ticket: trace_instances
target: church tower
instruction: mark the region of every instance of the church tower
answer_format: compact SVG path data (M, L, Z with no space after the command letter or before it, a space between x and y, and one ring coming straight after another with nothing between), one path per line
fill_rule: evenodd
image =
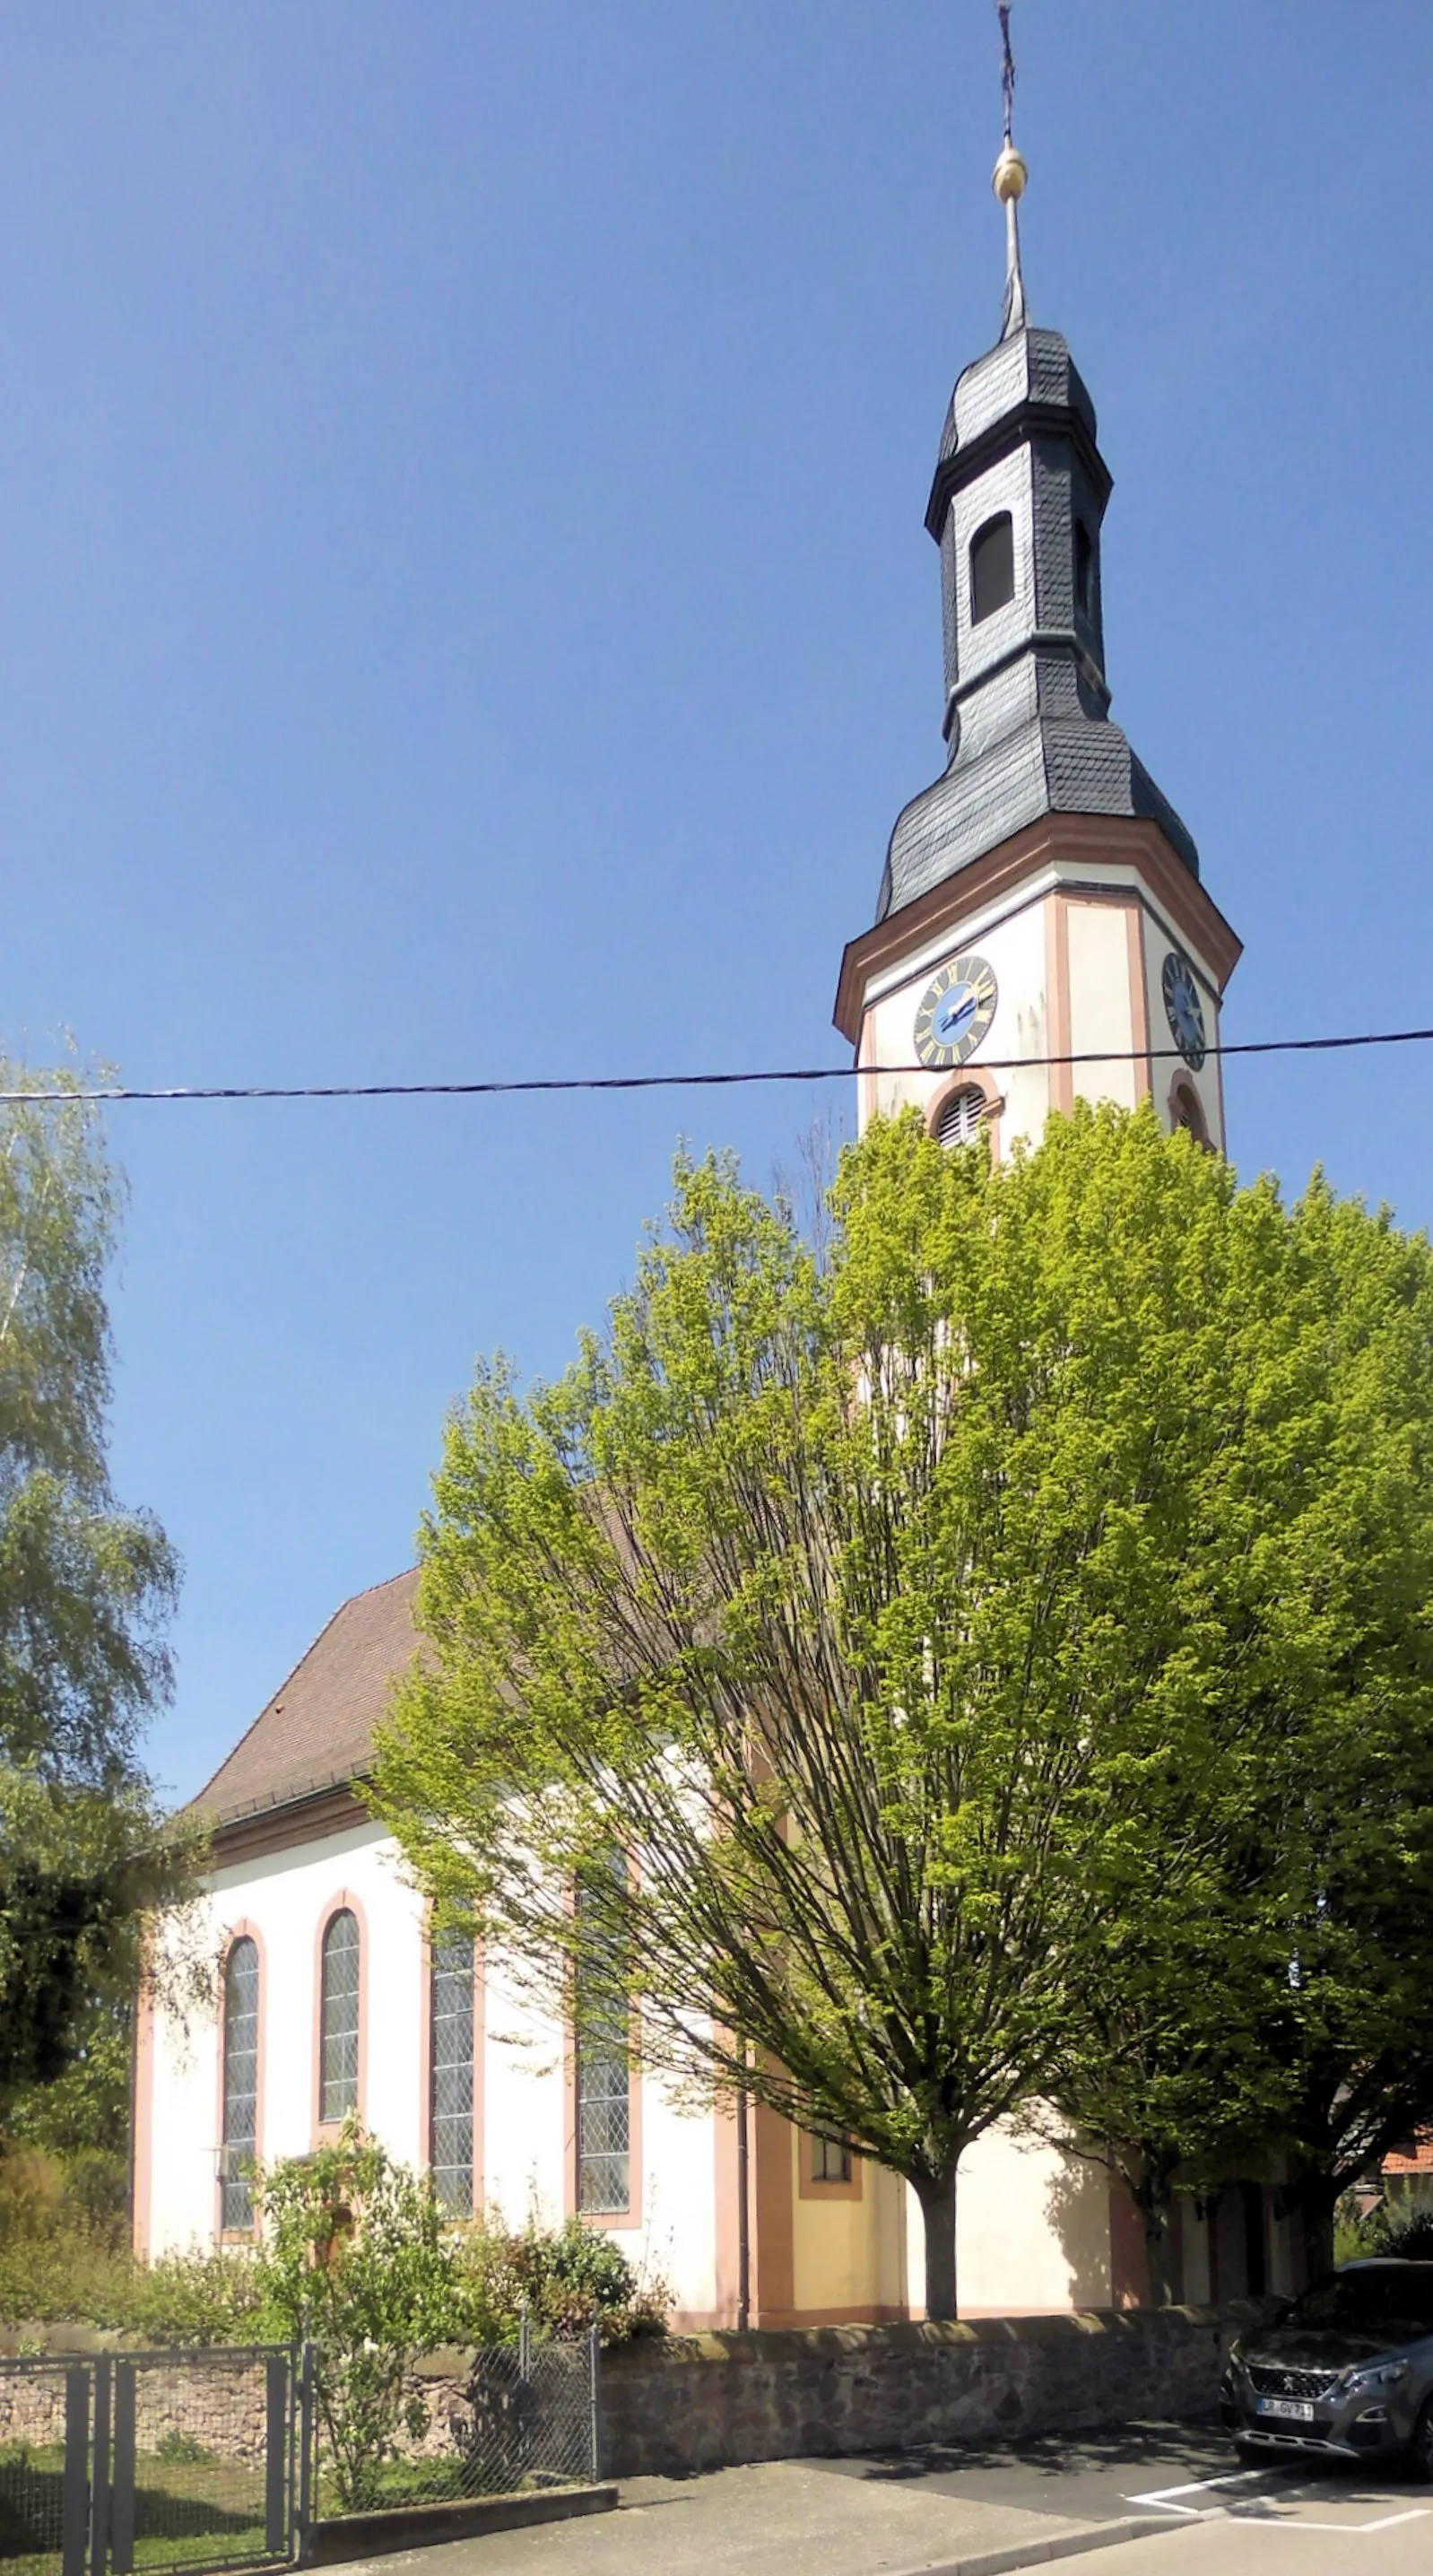
M1028 322L1016 211L1028 174L1009 132L1013 77L1007 51L1006 134L993 182L1007 217L1007 286L1002 338L958 378L944 426L925 522L941 556L945 668L945 772L898 816L882 876L874 925L845 949L834 1020L857 1050L860 1123L913 1102L944 1142L964 1141L984 1123L997 1155L1019 1136L1038 1143L1048 1114L1081 1096L1133 1107L1151 1092L1161 1115L1224 1150L1224 1108L1216 1045L1223 992L1241 943L1203 888L1195 842L1109 715L1100 535L1113 480L1098 448L1095 409L1061 335Z

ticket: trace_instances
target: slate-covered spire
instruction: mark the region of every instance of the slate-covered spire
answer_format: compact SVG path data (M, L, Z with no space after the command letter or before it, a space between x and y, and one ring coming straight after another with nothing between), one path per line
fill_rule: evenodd
M1095 409L1060 333L1031 327L1027 313L1016 208L1029 176L1008 125L1013 75L1007 67L1007 133L993 179L1008 225L1006 303L1001 340L958 378L947 415L925 522L942 556L948 763L944 775L903 811L892 835L876 915L883 919L1049 812L1153 818L1193 875L1199 875L1196 845L1108 715L1099 545L1112 479L1098 448Z

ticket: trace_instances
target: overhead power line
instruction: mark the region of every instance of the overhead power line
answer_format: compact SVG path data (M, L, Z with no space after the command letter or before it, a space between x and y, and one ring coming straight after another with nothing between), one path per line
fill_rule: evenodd
M0 1089L0 1105L23 1104L337 1100L634 1091L679 1088L713 1088L775 1083L798 1084L871 1077L929 1074L935 1068L921 1063L850 1065L598 1076L548 1076L449 1082L430 1081L346 1084L132 1087L120 1085ZM1242 1041L1207 1046L1206 1060L1433 1043L1433 1027L1317 1037ZM1002 1059L980 1058L970 1069L1002 1074L1067 1067L1188 1061L1178 1047L1165 1047L1122 1051L1106 1049Z

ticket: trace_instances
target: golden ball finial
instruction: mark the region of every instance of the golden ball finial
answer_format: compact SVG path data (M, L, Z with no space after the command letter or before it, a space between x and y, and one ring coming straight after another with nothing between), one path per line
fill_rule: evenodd
M1028 180L1028 167L1023 157L1008 136L996 162L992 183L995 195L1002 204L1017 202L1024 193Z

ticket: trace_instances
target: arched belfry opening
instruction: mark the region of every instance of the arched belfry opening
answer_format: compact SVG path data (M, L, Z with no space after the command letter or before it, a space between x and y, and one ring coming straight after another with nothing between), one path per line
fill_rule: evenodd
M970 549L970 609L972 625L978 625L1013 601L1015 594L1014 532L1012 515L1007 510L994 516L977 532Z

